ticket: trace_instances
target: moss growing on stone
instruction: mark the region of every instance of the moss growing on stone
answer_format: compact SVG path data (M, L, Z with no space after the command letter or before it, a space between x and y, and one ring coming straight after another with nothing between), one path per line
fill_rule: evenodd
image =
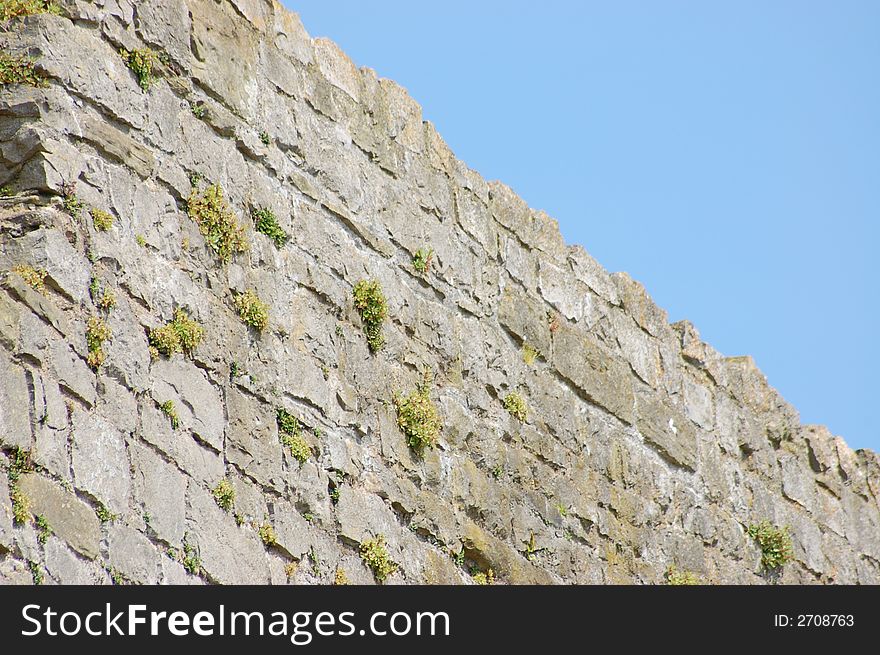
M749 536L755 540L762 552L761 564L767 570L777 570L793 558L792 543L787 527L778 528L765 519L757 524L749 525L748 530Z
M298 419L283 408L277 408L276 413L276 420L279 431L279 439L283 446L289 449L291 455L301 463L304 463L312 454L309 446L302 434L302 428Z
M112 215L105 211L98 208L91 208L89 212L92 218L95 229L99 231L107 231L111 229L113 225L113 219Z
M106 361L106 354L103 349L103 344L107 341L112 338L112 331L102 316L93 315L89 320L87 325L86 334L88 353L87 362L92 369L97 370Z
M528 415L527 406L525 400L517 392L511 392L501 401L504 407L513 417L522 422L526 422Z
M76 193L76 182L64 184L61 191L62 197L62 204L64 211L74 218L78 218L85 205L79 198Z
M45 284L45 279L47 275L46 271L41 269L36 269L29 265L20 264L14 267L11 271L16 274L26 283L36 291L45 295L47 291Z
M334 578L333 584L337 586L344 586L349 584L348 578L343 568L341 567L337 567Z
M360 280L354 287L353 292L355 308L359 313L370 350L375 352L382 348L385 342L384 336L382 332L382 325L387 315L387 301L377 280Z
M430 248L421 248L414 254L412 261L413 268L419 273L424 275L428 273L434 256L434 251Z
M143 48L129 51L125 49L120 49L119 53L123 60L136 77L139 85L144 92L148 91L155 80L154 69L158 63L159 59L157 53L149 48Z
M146 239L144 235L142 234L138 234L135 239L138 246L143 247L147 246L146 245Z
M60 8L54 1L48 0L3 0L0 3L0 22L6 22L15 18L45 13L60 15Z
M673 586L690 586L699 585L700 583L698 576L694 573L689 571L683 571L679 570L674 566L669 566L665 573L666 584Z
M269 308L267 304L261 300L253 290L248 290L243 293L235 297L235 305L239 315L243 322L259 331L263 330L268 326L269 320Z
M359 548L359 552L362 559L372 571L377 581L383 582L398 569L397 564L392 561L387 551L384 535L381 534L373 539L362 542Z
M394 401L397 411L397 419L398 425L406 437L408 445L418 451L428 447L434 447L442 427L440 416L436 406L430 398L431 372L426 371L422 381L415 390L405 397L396 395Z
M25 85L35 87L45 87L47 84L45 76L35 68L35 62L31 59L24 57L20 57L9 55L5 53L0 53L0 86L13 85Z
M151 329L149 333L149 344L161 354L169 357L180 351L190 355L202 339L204 332L203 328L197 322L190 318L185 311L179 309L175 311L173 320L161 327Z
M268 146L271 142L271 138L267 131L264 130L260 132L259 136L260 140L264 145Z
M176 411L175 403L170 399L158 405L160 409L169 419L173 430L178 429L180 424L179 417Z
M235 489L229 481L228 479L222 479L212 491L214 497L219 507L226 511L230 511L233 508L236 494Z
M42 515L36 515L34 522L37 532L37 537L38 541L42 546L46 543L48 539L53 533L53 531L47 519Z
M252 218L254 221L256 231L260 232L270 238L278 249L282 248L288 240L289 236L280 226L277 221L277 217L271 209L265 208L252 209Z
M196 222L209 247L220 259L223 263L228 263L235 254L245 252L249 246L244 233L244 228L240 225L219 184L213 184L200 191L195 185L187 202L187 212L191 219Z

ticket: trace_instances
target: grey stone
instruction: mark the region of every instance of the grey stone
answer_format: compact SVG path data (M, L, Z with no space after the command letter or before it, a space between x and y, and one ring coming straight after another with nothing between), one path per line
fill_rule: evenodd
M19 486L29 500L33 514L44 516L57 536L65 541L75 550L89 559L93 559L100 554L99 546L101 538L100 524L94 510L79 499L72 493L63 490L55 483L35 473L29 473L21 476Z
M696 431L682 414L666 403L645 395L637 395L636 400L636 426L647 442L673 463L691 470L696 470L697 452Z
M264 547L254 530L246 526L237 526L233 518L219 508L209 493L196 485L191 485L188 491L188 539L192 539L197 547L202 566L211 580L227 584L266 584L270 578Z
M158 580L159 562L160 556L149 540L139 532L125 525L115 524L108 529L108 544L109 562L112 567L130 581L139 584L156 584Z
M157 360L152 367L153 379L152 394L158 404L170 400L174 402L182 426L191 429L203 441L219 452L223 449L224 417L223 406L219 395L204 373L183 357Z
M60 539L50 536L45 545L45 567L49 577L60 584L97 585L110 583L110 577L95 561L84 560L68 549Z
M142 506L145 517L148 517L147 528L158 538L170 544L178 544L183 540L185 527L187 477L167 462L150 448L139 443L133 443L131 447L134 472L134 485L135 495Z
M124 514L127 510L131 485L130 476L130 464L124 436L108 421L91 413L74 412L71 442L72 462L75 486L93 496L106 506L113 514Z
M25 373L20 367L15 367L5 354L0 351L0 379L4 380L0 388L0 436L2 443L27 449L30 447L32 435L29 408L31 404Z
M627 273L609 273L580 246L566 246L554 220L459 161L403 87L353 63L332 41L310 38L295 14L264 0L100 2L66 2L65 16L37 15L2 33L4 51L33 55L52 80L45 90L13 85L0 93L0 182L22 192L0 198L0 539L0 581L31 583L27 560L40 561L49 583L107 584L112 573L134 583L331 583L338 566L357 584L377 582L356 551L362 540L382 534L399 569L387 583L472 584L467 567L492 568L502 583L658 584L669 565L697 572L709 583L761 584L759 553L744 527L763 518L791 528L795 561L783 568L781 584L880 582L880 457L852 449L821 426L805 426L748 357L722 358L686 320L670 326L665 313ZM220 263L186 209L195 174L221 186L250 242L249 250ZM444 423L437 446L419 453L408 446L398 423L394 394L414 389L424 368L434 373L430 394ZM28 450L38 472L25 472L18 485L56 532L41 546L33 526L13 526L6 470L15 446ZM169 320L182 307L205 328L194 354L151 359L147 331ZM351 288L364 277L379 280L388 303L383 350L368 351ZM300 464L280 443L275 411L283 406L300 418L311 456ZM148 46L162 53L154 83L144 92L118 51ZM86 322L100 312L114 332L98 373L87 366ZM233 299L251 288L269 305L270 325L260 333L242 323ZM280 247L256 231L251 209L270 207L290 239ZM47 293L38 293L10 270L20 263L46 269ZM527 399L528 420L510 418L500 400L513 389ZM73 182L86 209L75 218L63 211L62 185ZM110 310L97 308L88 288L94 276L118 298ZM219 508L211 492L224 477L237 492L230 511ZM94 206L113 213L114 228L98 232L86 212ZM423 247L435 250L430 271L416 272L411 257ZM256 533L263 520L273 524L279 543L267 548ZM173 400L181 424L176 430L158 405ZM182 565L184 548L202 561L194 576ZM101 525L94 512L101 505L119 516ZM523 361L524 343L541 351L536 362ZM465 568L449 556L464 549Z

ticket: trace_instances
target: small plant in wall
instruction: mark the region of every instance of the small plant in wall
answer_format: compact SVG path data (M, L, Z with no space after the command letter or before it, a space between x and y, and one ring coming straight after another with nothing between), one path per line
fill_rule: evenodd
M472 576L477 585L486 586L493 585L495 582L495 574L493 568L488 568L485 572L477 570L472 571Z
M44 515L37 515L35 518L34 523L37 530L37 537L38 541L41 545L45 545L49 537L53 534L53 530Z
M362 559L372 571L377 581L383 582L398 569L397 564L392 561L387 551L384 535L380 535L372 539L364 541L360 544L359 552Z
M89 211L90 215L92 218L95 229L99 231L107 231L111 229L113 225L113 216L107 212L98 208L93 207Z
M78 218L85 206L82 200L80 200L76 193L76 182L71 182L63 185L61 189L62 200L62 204L64 211L74 218Z
M281 248L285 245L289 238L288 234L279 225L276 216L272 210L268 208L257 208L252 210L251 214L254 222L256 231L265 235L271 239L277 248Z
M664 575L667 585L674 586L692 586L699 585L700 581L697 575L694 572L678 570L675 566L671 565L667 569Z
M173 320L163 326L151 329L149 333L149 343L157 352L168 357L178 352L191 353L200 342L204 333L204 329L181 308L175 311Z
M106 354L103 349L103 344L108 340L112 338L112 331L103 318L97 315L90 317L87 325L86 336L88 350L87 363L92 369L97 371L106 359Z
M414 391L404 397L395 393L394 402L396 407L398 425L406 437L408 445L415 450L420 451L427 447L435 447L442 425L438 410L430 397L430 389L432 381L432 376L430 371L426 369L421 382Z
M521 422L526 422L528 415L528 410L525 400L517 392L511 392L502 400L502 404L509 414Z
M535 347L528 343L523 343L522 350L522 354L523 360L526 364L530 366L534 364L537 359L542 355Z
M167 400L159 405L160 410L169 418L172 429L177 430L180 424L179 417L177 413L175 404L173 400Z
M235 489L229 481L228 479L222 479L212 491L212 493L219 507L228 512L233 508L235 499Z
M413 268L420 274L425 275L428 273L434 257L434 251L430 248L422 248L417 250L412 260Z
M224 264L229 262L235 254L247 251L249 247L243 228L239 223L219 184L210 185L200 190L200 180L196 180L187 202L187 214L197 224L209 247Z
M41 72L36 70L35 62L30 58L9 55L4 52L0 54L0 87L8 85L25 85L35 87L43 87L47 86L46 78Z
M268 520L264 518L264 522L259 526L258 533L264 545L271 548L278 545L277 535L274 528Z
M277 408L276 413L276 420L279 431L279 438L283 446L289 449L291 455L301 463L304 463L312 454L309 446L302 434L302 428L298 419L286 410L282 408Z
M387 302L378 280L360 280L354 287L353 292L355 308L359 313L370 350L374 353L383 347L385 341L382 331L382 325L387 315Z
M766 519L757 524L753 524L748 527L748 534L758 545L762 553L761 562L764 569L769 571L778 570L793 558L792 543L787 527L777 528Z
M45 279L47 276L47 271L40 269L36 269L29 265L20 264L14 267L11 271L16 274L26 283L37 292L44 295L48 292L45 283Z
M144 92L148 91L155 80L154 73L154 69L159 62L159 58L156 52L149 48L130 50L120 49L119 54L125 63L136 77L139 85Z
M267 304L261 300L257 294L252 290L248 290L243 293L236 296L234 301L239 316L243 322L259 331L263 331L268 326L269 320L269 308Z
M59 6L53 0L2 0L0 3L0 22L6 22L15 18L44 13L49 13L57 15L61 14Z

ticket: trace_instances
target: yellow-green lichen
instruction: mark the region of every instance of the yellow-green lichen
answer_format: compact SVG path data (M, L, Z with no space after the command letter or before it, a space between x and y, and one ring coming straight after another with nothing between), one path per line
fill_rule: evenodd
M524 343L522 347L522 354L523 360L527 365L531 366L540 356L540 352L535 347L528 343Z
M674 566L669 566L665 573L665 579L667 584L673 586L693 586L701 584L699 578L695 573L688 571L683 571L678 569Z

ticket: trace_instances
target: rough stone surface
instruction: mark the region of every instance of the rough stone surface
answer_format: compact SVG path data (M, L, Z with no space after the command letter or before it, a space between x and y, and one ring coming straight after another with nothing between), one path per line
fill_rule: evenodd
M693 572L707 582L761 584L760 555L746 528L764 518L790 528L795 555L778 580L784 583L880 583L880 457L852 449L821 426L805 426L748 357L722 357L685 321L673 325L640 284L623 273L609 274L580 246L566 247L552 218L530 208L503 183L487 181L458 161L403 88L353 64L333 42L308 37L297 17L270 0L119 0L96 3L64 1L62 14L15 20L0 35L4 52L33 56L48 76L47 88L0 88L0 183L16 193L0 201L0 583L31 583L30 561L55 583L331 583L339 566L354 583L375 582L358 555L359 542L382 534L398 567L388 584L472 583L471 571L493 569L500 583L662 583L668 566ZM227 263L219 262L185 209L195 175L220 184L251 245ZM393 395L414 390L424 369L434 373L430 393L444 422L437 446L420 454L409 448L396 422ZM388 302L384 349L370 353L351 297L354 284L365 277L379 280ZM170 320L182 308L205 328L203 341L190 353L151 357L148 332ZM13 524L8 468L17 448L30 453L31 467L16 484L55 533L41 545L33 523ZM155 83L144 93L117 51L149 46L164 54ZM298 417L311 456L302 464L282 445L275 416L279 407ZM260 333L239 320L234 298L253 289L269 307L269 325ZM99 371L89 367L86 327L93 315L103 315L112 333ZM269 206L291 238L281 248L255 229L251 209ZM71 183L86 209L73 217L62 208L62 186ZM45 289L34 289L14 269L21 264L45 271ZM212 492L225 478L237 492L230 510L219 507ZM501 403L514 390L528 409L524 422L510 416ZM113 228L97 232L86 211L95 207L113 215ZM410 263L420 247L435 250L430 270L420 275ZM95 285L117 297L110 311L96 306ZM258 530L272 525L278 543L264 544ZM178 426L160 407L169 400L174 404ZM525 362L526 345L539 353Z

